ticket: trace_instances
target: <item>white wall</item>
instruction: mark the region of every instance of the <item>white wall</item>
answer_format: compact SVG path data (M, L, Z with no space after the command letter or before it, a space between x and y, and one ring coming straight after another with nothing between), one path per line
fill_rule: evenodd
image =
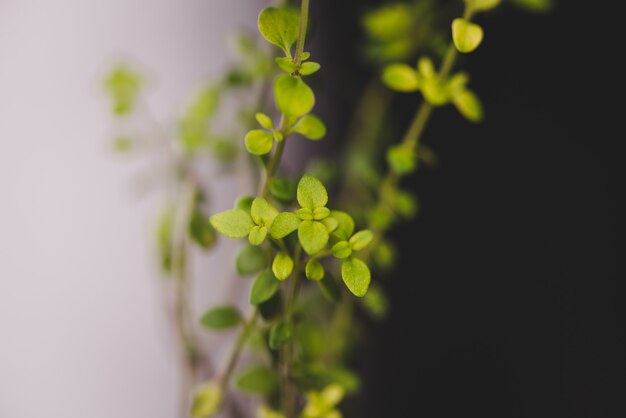
M137 199L129 185L137 168L107 151L107 111L97 83L111 58L123 53L143 65L157 82L149 101L157 117L167 123L197 85L223 68L226 61L226 36L243 24L253 28L262 1L237 0L0 0L0 418L144 418L174 417L176 409L176 359L164 319L151 251L150 230L157 199ZM221 196L229 201L233 192Z

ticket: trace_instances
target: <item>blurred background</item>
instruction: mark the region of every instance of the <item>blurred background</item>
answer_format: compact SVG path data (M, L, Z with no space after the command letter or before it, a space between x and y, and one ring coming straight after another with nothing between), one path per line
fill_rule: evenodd
M611 2L561 2L549 14L529 14L509 6L479 20L487 32L484 46L460 64L472 74L472 88L481 94L487 115L483 125L468 124L451 108L436 112L424 139L438 156L439 166L410 178L406 184L419 193L422 209L419 218L392 233L401 247L398 269L384 285L393 306L385 323L367 322L368 336L357 360L366 382L362 397L351 401L361 406L361 417L449 417L471 414L486 417L624 417L624 326L623 279L618 281L617 210L617 144L621 138L616 90L620 75L614 60L620 38ZM106 2L78 0L0 0L0 417L173 417L177 401L177 361L158 283L151 235L159 194L139 198L130 185L139 167L110 152L111 125L101 87L102 76L117 59L129 60L148 73L152 114L167 127L197 86L219 73L229 62L227 37L239 28L255 29L257 13L267 2L244 0L110 0ZM348 110L375 69L363 59L360 47L362 13L381 2L346 0L340 2L312 1L314 28L311 46L323 67L318 107L330 126L324 153L331 156L347 131ZM205 263L228 258L214 281L204 280L195 296L200 311L208 301L240 297L227 285L232 249L226 246ZM415 96L394 97L391 129L407 126L415 107ZM218 202L230 202L250 185L214 182Z

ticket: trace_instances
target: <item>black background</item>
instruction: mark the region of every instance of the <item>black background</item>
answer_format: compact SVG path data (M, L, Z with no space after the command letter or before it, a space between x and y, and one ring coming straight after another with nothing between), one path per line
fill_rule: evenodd
M392 232L401 247L399 268L385 284L390 293L393 311L386 322L372 325L361 358L366 383L360 404L362 418L399 417L626 417L625 356L622 286L617 274L617 143L625 138L619 122L624 107L616 89L621 82L615 59L622 54L617 12L611 12L611 2L562 0L548 16L525 13L505 5L500 11L477 18L487 33L482 47L459 64L472 75L471 87L480 94L488 115L483 125L467 124L451 107L436 112L423 138L437 153L441 161L437 170L422 170L405 184L418 192L423 207L419 219ZM366 78L354 72L357 53L354 46L361 33L355 11L367 9L367 1L313 1L312 17L324 22L324 36L317 36L316 47L325 51L326 68L342 80ZM327 92L325 103L333 108L337 128L352 105L341 87ZM407 127L417 103L414 96L399 105L400 118Z

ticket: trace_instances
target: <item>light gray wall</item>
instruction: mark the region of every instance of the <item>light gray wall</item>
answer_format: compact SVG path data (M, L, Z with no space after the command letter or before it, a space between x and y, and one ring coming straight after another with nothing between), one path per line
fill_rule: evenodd
M150 233L159 197L138 199L129 185L138 166L107 151L107 110L99 90L99 78L112 57L124 54L150 70L154 89L148 100L157 118L168 123L196 86L225 66L226 58L226 36L243 24L253 28L262 1L239 0L0 0L0 418L60 417L65 418L171 418L176 412L176 362L156 280ZM229 183L215 190L220 208L228 205L236 191ZM212 260L230 270L228 248ZM204 282L203 288L219 294L219 287ZM213 293L206 300L220 299Z

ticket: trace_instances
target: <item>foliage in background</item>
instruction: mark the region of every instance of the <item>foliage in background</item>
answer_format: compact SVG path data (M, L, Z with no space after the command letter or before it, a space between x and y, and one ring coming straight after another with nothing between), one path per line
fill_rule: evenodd
M362 51L378 74L365 88L347 135L344 171L333 177L305 171L293 179L280 169L286 142L323 139L328 131L323 121L312 113L317 99L307 80L323 68L304 48L308 22L309 0L301 0L299 10L288 6L263 8L258 17L258 30L264 39L283 53L272 59L265 48L249 37L240 37L241 62L217 82L202 88L180 117L175 140L160 141L158 149L166 149L173 201L165 210L158 227L158 246L163 270L175 279L175 314L185 372L184 392L195 386L190 405L184 397L181 416L212 417L229 402L231 389L260 398L259 418L341 418L340 401L359 390L359 375L349 368L352 350L358 343L354 310L358 305L375 318L383 319L390 306L381 287L371 280L387 275L396 260L395 246L385 235L397 222L414 217L419 209L416 195L402 187L402 179L423 164L432 165L437 158L420 140L434 109L451 104L468 122L481 122L485 114L477 94L469 88L469 75L453 71L459 54L468 54L480 47L486 32L472 19L499 6L501 0L468 0L442 5L432 0L387 3L364 14L363 26L367 41ZM223 366L216 371L198 343L189 309L190 282L188 272L191 245L210 251L217 241L217 233L243 242L233 269L243 277L256 276L250 285L248 313L233 305L218 305L207 310L198 322L212 332L237 328L238 336ZM240 158L244 148L251 157L246 159L263 174L256 195L239 198L232 208L208 216L208 198L197 165L210 156L228 167ZM126 152L141 149L143 144L126 131L124 122L137 115L143 83L140 75L122 65L112 71L104 82L121 129L115 147ZM392 92L421 95L422 100L402 139L388 146L381 131ZM223 133L213 127L225 96L236 91L252 92L257 99L250 108L247 101L239 111L239 124L234 133ZM547 0L508 0L530 10L545 11L552 5ZM239 358L246 347L254 353L252 363L240 367ZM230 416L241 416L236 403L230 403ZM320 178L327 178L336 193L330 194ZM377 158L381 144L386 147L384 163ZM275 107L266 106L266 97L271 90Z

